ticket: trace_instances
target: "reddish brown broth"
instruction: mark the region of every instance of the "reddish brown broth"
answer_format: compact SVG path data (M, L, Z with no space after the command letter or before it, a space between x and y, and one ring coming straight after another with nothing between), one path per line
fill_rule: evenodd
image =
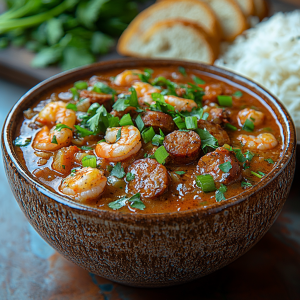
M254 187L261 179L251 174L251 171L259 171L268 174L274 167L281 156L282 152L283 137L281 133L281 128L273 113L269 110L268 106L250 94L249 91L242 90L243 94L240 98L233 98L233 105L230 109L232 113L230 123L239 129L236 131L226 130L231 140L231 146L241 148L243 153L248 149L242 148L240 143L236 139L239 134L257 135L266 132L270 132L275 136L278 141L278 145L274 149L263 151L250 151L256 154L249 165L251 167L242 171L243 180L247 179ZM121 212L156 213L182 211L202 207L207 207L216 203L215 192L205 193L195 184L195 173L197 162L187 165L179 165L167 164L165 165L171 178L169 187L167 192L160 196L154 199L142 199L146 207L144 210L134 209L128 205L120 209ZM59 190L62 178L67 177L53 170L52 171L53 153L49 153L50 158L46 159L38 156L41 155L29 145L25 147L15 147L16 152L21 162L35 178L45 185L51 190L63 195ZM111 210L108 206L109 203L125 195L132 195L128 189L127 183L123 180L117 180L118 184L114 185L108 181L104 193L97 199L89 201L83 204L104 210ZM184 77L176 68L171 68L165 69L155 68L152 77L164 76L169 78L174 82L182 84L193 82L191 76L196 75L205 81L207 85L220 82L221 80L204 75L196 71L186 70L188 76ZM256 126L254 132L250 133L242 130L237 121L237 114L241 109L246 107L254 107L265 114L265 122L260 126ZM16 136L34 137L36 133L40 130L39 126L33 125L35 117L28 119L24 118L20 121ZM66 86L57 88L46 95L31 109L42 107L52 99L57 100L57 95L61 92L67 92L73 85L71 84ZM153 147L151 142L141 148L137 154L122 162L126 173L130 164L138 159L144 158L144 153L150 153ZM246 189L241 187L241 180L227 187L228 189L225 195L227 199L237 195ZM108 79L122 72L124 70L117 70L103 74L96 74ZM225 88L233 93L241 89L231 85L223 81ZM102 139L104 135L91 138L91 140L85 144L94 146L98 140ZM183 175L177 175L174 171L182 171L187 172ZM264 159L270 159L274 160L275 164L270 164ZM128 92L128 88L119 88L120 92ZM110 172L105 171L108 177ZM88 151L92 154L95 151ZM113 166L114 162L109 164ZM88 78L83 79L88 81Z

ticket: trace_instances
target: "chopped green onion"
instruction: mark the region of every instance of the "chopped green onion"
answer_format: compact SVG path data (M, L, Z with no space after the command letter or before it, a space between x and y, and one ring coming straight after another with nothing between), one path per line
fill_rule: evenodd
M197 121L197 117L193 116L194 117L185 117L185 124L187 129L189 129L193 130L198 128Z
M220 188L216 191L215 197L217 202L219 202L225 200L226 200L225 195L224 195L227 190L227 187L225 185L221 184Z
M88 155L84 157L83 157L81 162L82 162L83 167L87 167L96 168L97 166L97 161L95 156L93 155Z
M230 96L224 95L220 95L216 98L218 98L218 101L221 107L222 106L231 107L232 105L232 97Z
M186 77L187 75L186 71L184 67L179 66L178 69L178 70L182 75Z
M251 161L254 156L255 156L251 151L247 150L244 154L245 158L249 161Z
M135 122L140 132L144 129L145 125L141 117L141 115L138 115L135 120Z
M116 137L116 141L114 142L118 142L120 140L121 136L122 126L118 131Z
M105 139L101 139L101 140L96 143L98 144L103 142L107 142L106 141Z
M251 174L259 178L262 178L264 176L262 175L261 175L253 171L251 171Z
M164 164L166 159L169 155L164 146L159 147L156 151L155 150L154 156L157 161L161 164Z
M133 173L129 172L126 174L126 179L128 182L131 181L135 179L135 175Z
M91 150L94 148L87 146L82 146L81 149L84 150Z
M58 144L57 140L56 135L54 135L51 141L51 143L56 144Z
M249 132L253 132L254 128L254 124L253 121L249 120L251 119L246 119L246 120L242 128L244 130Z
M216 189L213 177L211 175L207 174L206 175L202 175L196 176L196 182L197 186L201 188L205 193L211 192L216 190Z
M79 93L75 87L71 87L73 88L70 88L70 92L71 92L73 96L73 100L77 101L78 100L80 96Z
M241 150L242 149L233 149L234 153L235 153L236 157L237 158L239 162L243 163L247 161L247 160L243 154Z
M78 132L81 137L83 137L88 136L93 134L93 132L86 129L78 125L74 125L74 126Z
M200 137L201 141L201 147L206 154L207 150L207 147L213 148L217 148L219 146L218 144L218 140L205 129L201 129L199 128L195 130Z
M209 113L205 112L204 113L201 119L203 120L207 120L208 116L209 118Z
M62 131L60 130L66 128L71 130L73 129L68 126L64 124L59 123L59 124L56 125L55 130L60 131Z
M241 187L252 187L252 184L249 182L242 181L241 183Z
M181 175L185 174L187 172L181 171L175 171L176 174Z
M224 173L228 173L232 168L231 162L229 161L228 161L224 163L219 165L219 169L223 171Z
M270 158L264 160L266 161L270 164L274 164L274 161Z
M130 115L129 113L127 114L125 114L120 120L120 124L119 122L120 126L134 125Z
M14 145L18 147L24 147L30 144L32 138L30 137L22 137L21 136L17 137L14 141Z
M110 174L112 176L114 176L120 179L124 177L127 174L124 172L124 168L122 167L120 162L118 162L113 168Z
M84 90L88 88L88 83L84 81L77 81L76 83L75 81L74 87L78 90Z
M229 123L226 123L225 126L225 128L230 129L228 130L236 131L237 129L238 128Z
M184 120L183 120L181 116L178 116L173 119L173 120L179 129L186 129L186 125Z
M205 81L194 75L193 74L192 78L195 83L198 84L202 85L206 83Z
M240 91L237 91L231 95L235 97L238 98L239 98L243 96L243 93Z
M265 176L266 174L260 171L256 172L262 176Z
M163 145L164 137L160 135L155 135L152 140L152 144L156 146L158 146Z
M155 135L155 131L154 131L153 127L149 127L149 128L144 129L142 133L142 137L144 141L144 143L147 143L151 141Z
M66 106L67 109L70 109L74 111L77 111L77 107L76 104L72 103L68 103Z

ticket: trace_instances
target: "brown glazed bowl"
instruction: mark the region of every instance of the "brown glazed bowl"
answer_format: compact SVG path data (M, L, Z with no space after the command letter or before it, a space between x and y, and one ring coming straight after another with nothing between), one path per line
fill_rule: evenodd
M90 272L114 281L128 285L140 287L160 287L180 284L209 274L227 265L245 253L258 242L274 222L279 214L288 196L295 171L295 154L296 144L295 129L291 118L285 109L270 93L251 81L235 74L213 66L188 62L164 60L129 59L116 61L103 62L57 75L39 84L23 96L12 109L7 118L2 134L2 147L5 169L11 188L20 207L31 224L44 240L66 258ZM39 100L41 95L45 94L58 85L67 84L98 73L116 68L132 69L157 67L179 66L200 71L205 75L212 76L249 91L252 95L266 102L273 111L282 127L282 133L284 137L283 155L272 171L254 187L245 191L237 196L216 204L212 207L173 213L147 214L122 213L115 211L105 211L88 207L56 194L45 187L20 164L13 147L13 136L23 111Z

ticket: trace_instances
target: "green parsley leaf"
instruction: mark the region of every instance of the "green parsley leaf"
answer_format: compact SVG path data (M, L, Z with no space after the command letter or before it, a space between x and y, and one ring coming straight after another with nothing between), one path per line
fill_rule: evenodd
M53 135L53 137L51 141L51 143L56 144L58 144L56 137L56 135Z
M274 164L274 161L270 158L264 160L266 161L270 164Z
M98 144L103 142L107 142L106 141L105 139L101 139L101 140L96 143Z
M162 86L166 87L166 90L163 91L162 94L167 95L171 95L178 96L176 92L176 88L179 86L177 84L162 76L155 78L152 83L153 86Z
M73 88L70 88L70 92L71 92L73 96L73 100L77 101L78 100L80 96L79 93L75 87L71 87Z
M241 183L241 187L252 187L252 184L249 182L242 181Z
M241 91L237 91L235 92L231 95L237 98L239 98L243 96L243 93Z
M74 87L78 90L84 90L88 88L88 83L84 81L78 81L74 83Z
M247 150L244 154L245 158L249 161L251 161L254 156L254 155L251 151Z
M140 197L140 193L138 193L136 194L130 198L128 200L129 203L132 208L136 208L140 210L144 210L146 207L142 201L141 201Z
M198 84L202 85L206 83L205 81L194 75L193 74L192 78L195 83Z
M131 94L127 95L121 94L118 96L118 99L113 106L113 109L117 111L123 111L127 108L130 107L134 107L138 108L139 107L137 95L136 90L132 87L128 90L131 91Z
M120 179L124 177L127 174L124 172L124 168L122 167L120 162L118 162L113 168L110 174L112 176L114 176Z
M175 171L176 174L181 175L185 174L187 172L181 171Z
M180 67L179 65L178 70L185 78L187 75L185 68L181 66Z
M121 127L122 126L134 125L130 115L129 113L127 114L126 114L121 118L119 123Z
M225 128L230 130L234 131L238 130L236 129L238 128L229 123L226 123L225 126Z
M157 135L157 134L153 137L152 142L152 144L156 146L158 146L163 145L164 137L160 135Z
M80 148L83 150L93 150L93 148L88 146L81 146Z
M21 136L17 137L14 141L14 145L17 147L24 147L30 144L32 138L30 137L24 137Z
M249 132L253 132L254 128L254 124L253 121L249 120L251 119L246 119L246 120L242 128L244 130Z
M144 129L145 125L142 119L140 114L136 117L135 122L140 132Z
M125 206L126 206L126 204L128 200L126 196L125 196L123 197L122 197L115 201L109 203L108 205L111 209L116 210L117 210Z
M225 200L226 200L224 193L225 194L227 190L227 187L225 185L221 184L220 188L216 191L215 197L217 202L219 202Z
M135 179L135 175L133 173L129 172L126 174L126 179L128 182L131 181Z
M78 125L74 125L74 126L78 132L81 137L85 137L91 135L93 135L93 132L88 130L87 129L82 127Z
M116 93L116 91L104 83L102 82L96 82L93 87L92 91L99 93L115 95Z
M235 153L236 157L237 158L239 162L243 163L247 161L247 160L243 154L241 150L242 149L233 149L234 153Z
M122 128L120 128L117 133L116 137L116 141L114 142L118 142L120 140L121 136L121 134Z
M140 80L143 82L149 83L149 81L151 78L153 71L152 69L145 69L144 72L144 74L137 74Z
M232 168L231 162L229 161L228 161L224 163L219 165L219 169L223 171L224 173L228 173Z
M77 108L76 104L72 103L68 103L66 107L68 109L70 109L74 111L77 111Z
M198 134L200 136L201 142L201 146L205 154L207 151L207 147L213 148L214 149L218 148L218 140L205 129L199 129L199 128L195 130Z
M55 130L60 131L65 128L72 130L73 129L68 126L64 124L60 123L56 125Z

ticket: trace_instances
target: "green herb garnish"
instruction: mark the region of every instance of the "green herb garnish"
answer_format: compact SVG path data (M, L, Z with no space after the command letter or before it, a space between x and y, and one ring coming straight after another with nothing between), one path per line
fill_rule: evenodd
M233 131L236 131L238 129L236 127L229 123L226 123L225 126L225 128Z
M185 68L181 66L180 67L179 65L178 70L185 78L187 75Z
M254 128L254 124L252 120L248 119L247 118L242 128L244 130L249 132L253 132Z
M88 136L93 134L93 132L88 130L88 129L82 127L78 125L74 125L74 126L76 129L79 135L82 137Z
M201 188L205 193L211 192L216 190L215 184L214 180L212 176L208 174L204 175L202 175L196 176L196 182L197 186Z
M131 181L135 179L135 175L133 173L129 172L126 174L126 179L128 182Z
M264 160L266 161L270 164L274 164L274 161L270 158Z
M201 142L201 147L206 154L207 152L207 147L215 149L218 148L218 140L205 129L199 129L199 128L195 130L198 134L200 136Z
M242 181L241 183L241 187L252 187L252 184L249 182Z
M176 174L181 175L185 174L187 172L181 171L175 171Z
M121 134L122 128L119 128L119 129L116 136L116 141L114 142L118 142L120 140L121 136Z
M230 96L224 95L221 95L217 96L218 101L220 105L220 106L231 107L232 105L232 97Z
M224 173L228 173L232 168L231 162L229 161L228 161L224 163L219 165L219 169L223 171Z
M119 123L121 127L122 126L134 125L130 115L129 113L127 114L126 114L121 118Z
M155 151L154 156L158 163L159 162L160 164L164 164L166 159L169 155L164 146L161 146Z
M153 127L149 127L145 129L144 129L141 134L145 144L151 141L155 135L155 131L154 131Z
M143 128L144 130L145 125L140 115L138 115L135 120L135 122L140 132L142 132Z
M57 140L56 135L53 135L53 137L51 141L51 143L56 144L58 144Z
M73 129L68 126L64 124L60 123L56 125L55 130L60 131L65 128L68 129L72 130Z
M81 161L83 166L83 167L87 167L96 168L97 166L97 160L95 156L93 155L86 155L88 156L84 156Z
M221 184L220 188L216 191L215 198L217 202L219 202L225 200L226 200L225 195L224 195L227 190L227 187L225 185Z
M173 118L173 120L176 125L179 129L186 129L186 124L184 119L180 116L175 116L177 117Z
M88 83L84 81L77 81L76 83L75 81L74 87L78 90L84 90L88 88Z
M24 147L30 144L32 138L30 137L24 137L21 136L17 137L14 141L14 145L18 147Z
M241 91L237 91L235 92L231 95L237 98L239 98L243 96L243 93Z
M198 84L202 85L206 83L205 81L194 75L193 74L192 78L196 84Z
M197 117L193 116L189 117L185 117L185 124L187 129L189 129L193 130L198 128L197 121Z
M120 179L124 177L127 174L124 172L124 168L122 167L120 162L118 162L113 168L110 174L112 176L114 176Z
M67 109L70 109L74 111L77 111L77 107L76 104L72 103L68 103L66 106Z
M125 196L115 201L108 204L109 207L114 210L117 210L127 205L125 204L128 203L132 208L136 208L140 210L144 210L146 206L144 204L140 199L140 193L138 193L136 194L130 198L128 198Z
M261 179L264 175L259 174L253 171L251 171L251 174Z

